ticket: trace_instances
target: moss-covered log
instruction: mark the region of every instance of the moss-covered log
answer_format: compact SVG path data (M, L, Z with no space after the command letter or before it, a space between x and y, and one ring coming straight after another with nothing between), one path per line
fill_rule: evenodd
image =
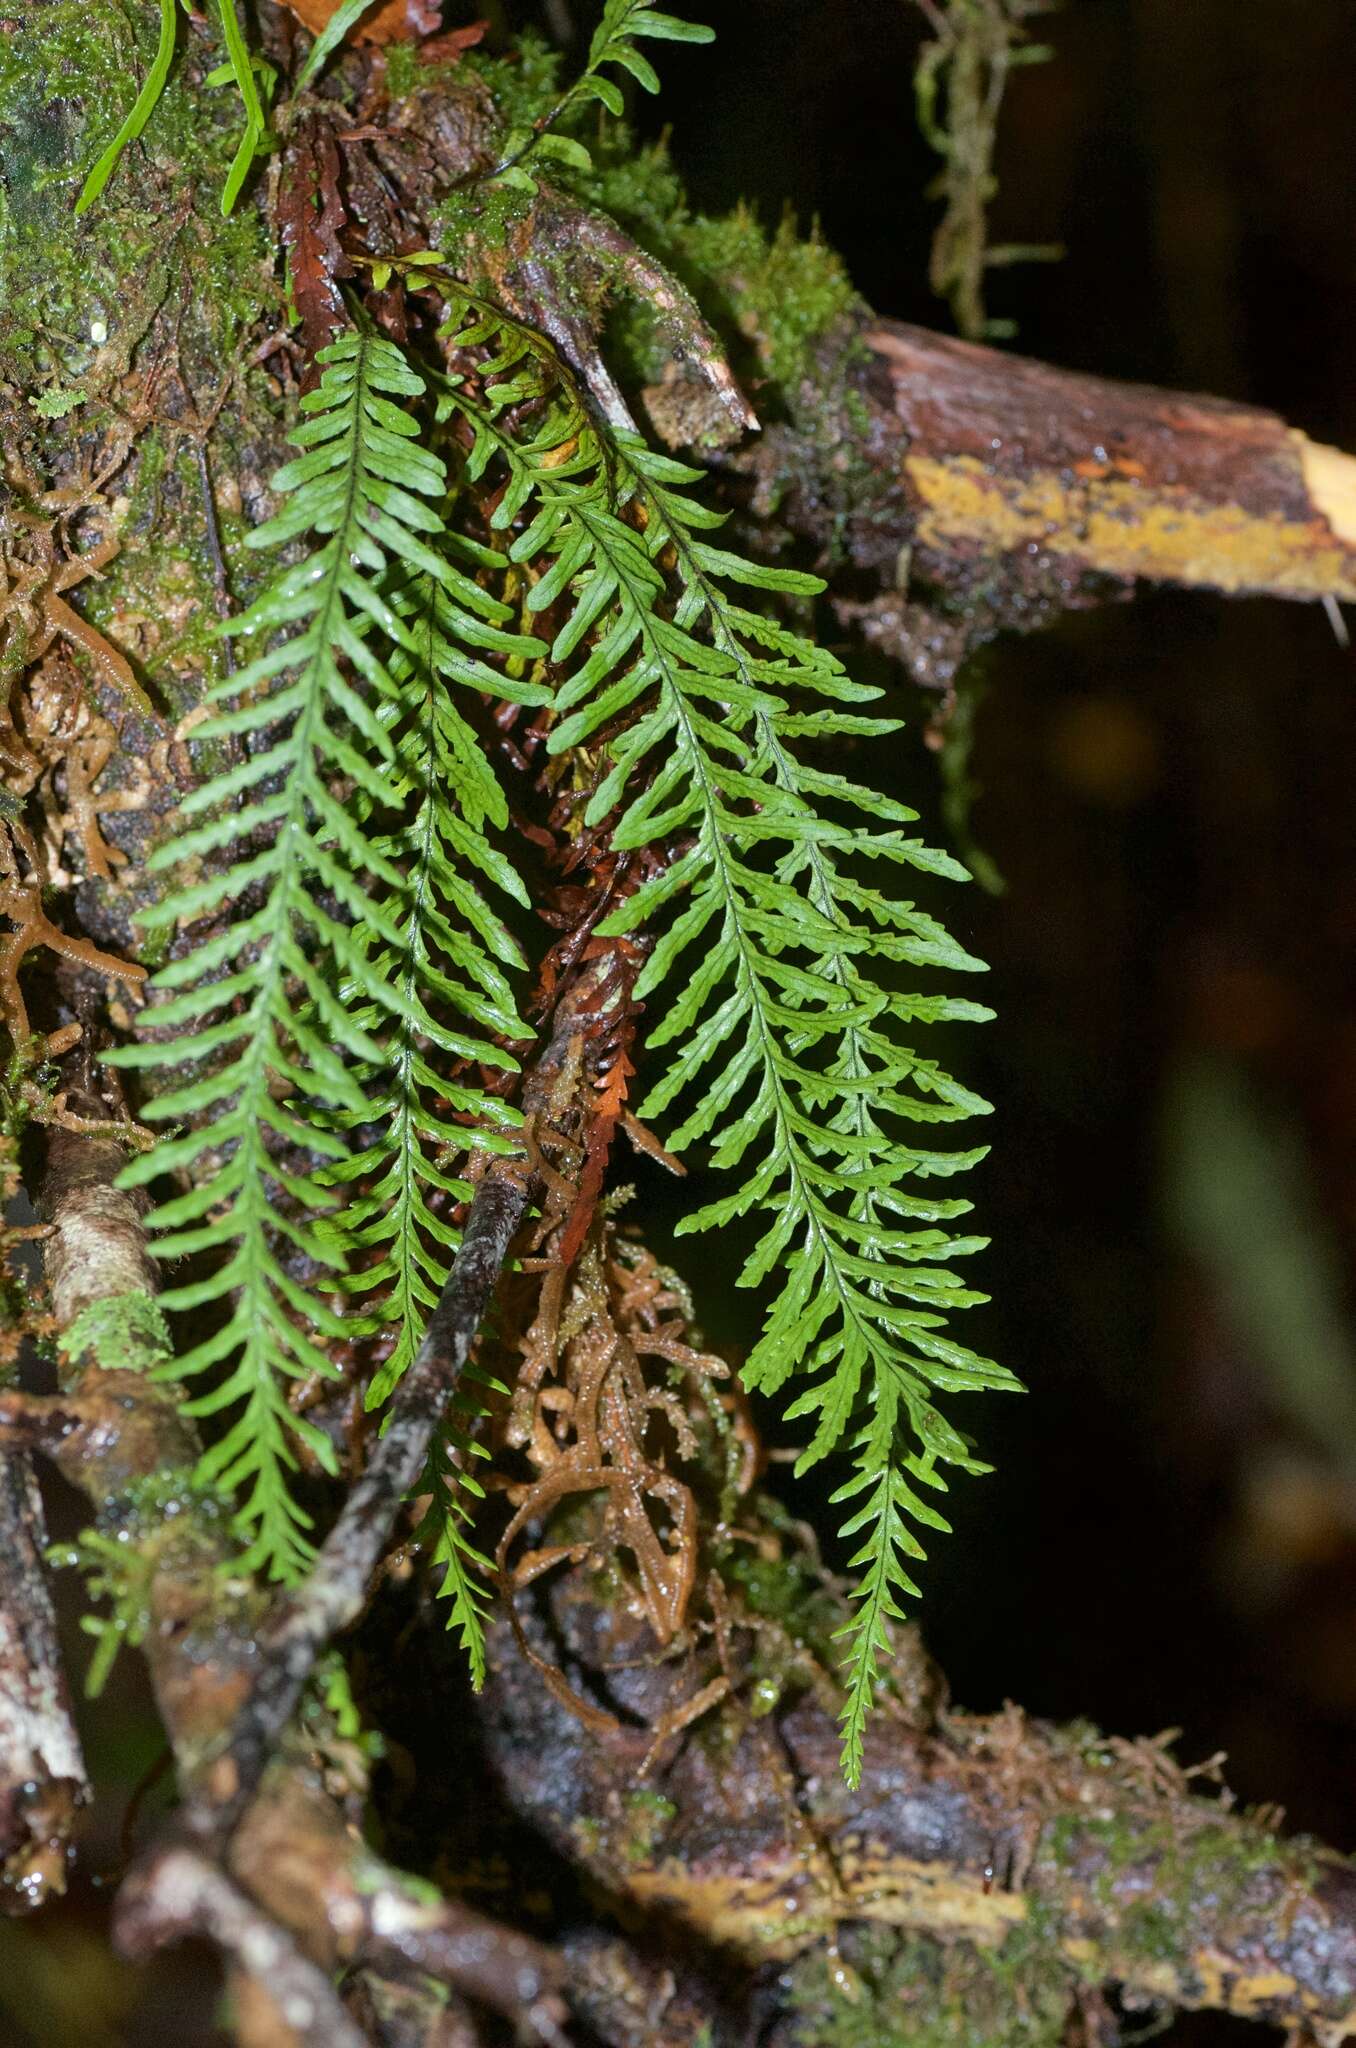
M755 2001L776 1978L781 2042L843 2044L981 2035L1010 2041L1035 2014L1038 2037L1053 2042L1079 1999L1118 1986L1123 2002L1217 2009L1339 2041L1356 2027L1356 1878L1347 1859L1232 1810L1227 1795L1203 1796L1162 1742L1109 1740L1088 1726L1054 1727L1010 1708L998 1716L972 1717L940 1706L921 1648L906 1643L890 1679L896 1698L872 1726L860 1787L850 1791L837 1767L839 1692L812 1651L831 1640L833 1602L792 1554L743 1577L725 1635L726 1695L688 1729L657 1745L654 1732L719 1669L711 1654L647 1664L634 1617L584 1573L559 1588L538 1622L570 1680L624 1724L609 1737L579 1724L501 1640L489 1708L492 1749L514 1804L606 1889L635 1954L589 1952L583 1964L592 2000L624 2010L617 1971L642 1983L646 1962L679 1935L717 1953L730 2043L740 2039L728 1987ZM925 1986L949 1999L930 2006Z

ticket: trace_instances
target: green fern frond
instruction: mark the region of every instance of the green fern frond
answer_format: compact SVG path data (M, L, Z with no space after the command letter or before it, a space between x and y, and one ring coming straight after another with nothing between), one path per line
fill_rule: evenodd
M167 82L175 48L178 0L160 0L160 25L156 54L137 98L111 142L88 173L74 208L77 217L84 213L103 190L127 145L139 137L159 101Z
M494 643L510 611L440 551L445 470L399 402L420 398L424 382L389 340L357 330L323 351L324 376L291 440L301 453L272 479L284 504L250 544L271 549L314 535L314 550L282 570L229 629L242 638L289 634L209 691L216 708L196 736L245 744L246 755L184 800L187 828L152 856L153 869L216 860L212 872L179 882L146 919L169 929L212 916L228 922L157 975L155 1021L184 1035L119 1051L121 1065L198 1069L149 1103L145 1115L161 1122L192 1121L127 1168L129 1186L196 1165L194 1184L151 1214L163 1259L234 1248L208 1277L172 1288L162 1299L170 1311L229 1304L224 1324L165 1370L188 1379L225 1364L225 1379L189 1404L196 1415L235 1409L228 1431L206 1454L200 1474L224 1492L245 1489L238 1522L248 1541L244 1562L287 1580L306 1565L308 1518L288 1489L299 1439L331 1470L329 1441L286 1403L289 1383L310 1373L335 1374L320 1340L349 1334L324 1297L339 1281L344 1239L327 1224L335 1168L348 1154L341 1126L379 1119L390 1102L365 1094L362 1072L385 1072L393 1055L379 1033L429 1028L427 997L406 975L408 882L391 846L366 829L361 813L399 816L409 787L408 764L392 734L408 711L408 675L419 663L419 645L390 582L419 574L437 590L441 628L473 648ZM285 1243L320 1275L303 1288L282 1261Z
M407 1007L388 1032L382 1065L360 1072L367 1103L359 1121L376 1129L371 1144L331 1168L325 1178L364 1190L347 1198L338 1235L354 1268L345 1284L362 1296L363 1327L393 1333L392 1349L367 1389L368 1409L384 1404L413 1360L461 1239L450 1212L474 1193L450 1164L471 1150L514 1150L520 1112L455 1068L468 1064L514 1072L517 1062L496 1040L529 1040L507 973L524 965L517 945L478 883L527 905L525 885L485 831L508 826L508 807L478 737L456 706L453 687L533 705L549 703L547 687L512 673L546 651L543 643L490 622L459 617L442 585L420 570L392 594L410 638L389 663L400 694L391 730L404 800L416 802L408 824L378 842L378 851L405 874L404 893L388 907L402 942L396 950L371 931L358 936L378 949L380 972L403 991ZM482 1614L487 1596L473 1575L489 1568L466 1536L467 1508L459 1489L481 1495L466 1466L485 1453L470 1429L487 1412L479 1389L502 1390L471 1363L465 1368L421 1489L432 1497L423 1532L450 1607L448 1626L460 1633L478 1690L485 1670ZM482 572L506 569L504 557L448 532L444 541ZM506 661L506 670L492 669L478 650L490 651ZM380 1022L375 1007L358 1019L369 1027Z
M604 742L611 765L586 814L594 825L620 806L612 843L622 848L668 843L675 858L598 928L611 935L662 922L662 933L635 987L636 1000L666 998L647 1048L670 1051L638 1114L649 1120L683 1107L665 1142L678 1151L701 1140L739 1186L680 1224L682 1230L720 1229L755 1210L771 1217L738 1276L746 1287L781 1281L743 1379L767 1394L798 1382L788 1416L814 1420L801 1470L853 1439L857 1471L837 1498L859 1502L844 1531L859 1536L860 1611L847 1636L844 1759L850 1777L860 1773L861 1736L899 1594L913 1594L905 1560L922 1554L909 1526L947 1527L919 1489L942 1489L941 1467L986 1470L935 1404L935 1393L1016 1387L1013 1376L946 1334L947 1313L980 1300L950 1265L986 1242L956 1229L971 1205L928 1188L984 1155L930 1150L908 1131L985 1112L987 1105L910 1046L913 1026L989 1016L970 1000L900 993L900 968L972 972L980 967L922 907L870 882L868 862L964 881L965 869L908 834L915 812L803 757L800 744L889 734L898 724L857 710L880 693L851 682L834 658L756 606L766 595L812 596L818 580L745 562L705 537L720 520L683 491L699 473L588 419L565 381L532 441L514 441L500 421L541 369L541 347L478 308L456 343L498 348L482 371L490 395L474 418L473 475L497 454L509 473L495 524L526 521L509 553L536 574L530 608L568 607L550 654L569 674L557 690L552 752Z
M647 57L636 47L639 39L705 44L714 40L714 29L650 7L647 0L605 0L602 17L592 38L583 72L533 128L511 129L502 146L501 181L535 192L535 181L522 165L532 153L555 158L583 171L591 168L590 152L577 138L557 132L571 117L596 101L616 118L624 113L623 89L608 74L609 68L629 74L647 93L658 93L660 81Z
M450 1602L447 1627L458 1634L469 1664L473 1690L481 1691L486 1675L485 1623L490 1599L483 1582L494 1577L494 1564L472 1542L469 1535L470 1512L466 1496L482 1500L484 1492L470 1467L472 1459L489 1457L487 1449L469 1433L464 1414L442 1424L436 1434L418 1491L428 1499L428 1506L415 1532L416 1540L426 1548L431 1568L442 1576L435 1596Z
M344 1245L362 1262L349 1284L369 1297L363 1311L373 1327L394 1331L394 1347L367 1391L369 1408L383 1404L415 1355L461 1237L446 1213L473 1193L445 1162L472 1149L513 1151L520 1113L472 1079L453 1075L458 1063L516 1071L517 1062L496 1040L526 1041L533 1034L518 1014L507 972L524 966L517 944L476 883L528 904L527 892L515 870L485 832L508 826L507 804L478 739L451 697L451 684L536 705L550 701L545 687L490 668L467 640L471 622L458 617L444 587L422 570L392 596L409 638L390 666L399 694L392 734L403 801L416 804L407 824L376 842L377 852L406 877L400 897L386 906L400 945L363 930L358 941L372 946L378 972L401 991L404 1008L386 1038L382 1065L361 1070L366 1102L359 1121L377 1126L372 1144L330 1169L327 1179L361 1184L366 1191L344 1203ZM473 626L476 643L517 664L545 653L543 643L481 620ZM475 550L475 567L502 570L504 559L484 548ZM369 1028L380 1021L372 1005L358 1020Z
M585 68L568 95L572 102L598 100L615 116L624 111L620 89L603 74L610 67L629 73L647 93L659 91L659 77L636 45L640 38L704 45L714 40L714 29L653 8L644 0L606 0L600 22L591 40Z

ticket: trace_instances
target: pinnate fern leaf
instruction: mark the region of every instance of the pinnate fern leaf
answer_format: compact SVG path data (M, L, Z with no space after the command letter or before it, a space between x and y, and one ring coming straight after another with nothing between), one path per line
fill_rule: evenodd
M245 1562L287 1580L305 1567L308 1519L287 1484L300 1439L331 1469L329 1440L287 1405L288 1384L310 1373L335 1374L323 1342L349 1333L328 1299L378 1197L354 1204L342 1232L331 1221L334 1179L351 1164L344 1127L385 1122L422 1080L410 1048L424 1037L511 1065L489 1042L462 1040L436 1022L431 1005L476 1006L431 955L438 943L455 966L468 957L446 918L429 940L420 894L428 876L403 860L406 842L372 829L372 820L402 816L412 783L411 677L424 671L420 642L409 618L408 579L424 580L444 639L464 642L463 668L475 674L476 648L518 643L500 632L510 612L442 547L445 473L405 406L423 395L423 380L389 340L360 329L323 351L324 374L292 439L300 454L272 479L282 507L250 540L261 549L311 541L229 628L236 636L274 642L209 692L214 708L195 736L246 751L183 802L184 826L151 860L182 875L146 921L170 929L208 918L221 927L158 973L155 1024L175 1037L121 1050L120 1064L177 1070L145 1114L163 1123L187 1123L126 1170L131 1186L192 1167L193 1184L151 1213L162 1259L230 1251L206 1277L170 1287L164 1306L200 1313L220 1301L225 1320L166 1371L189 1379L224 1366L223 1377L189 1406L198 1415L231 1409L233 1421L205 1456L201 1476L226 1491L241 1488ZM423 1307L423 1291L406 1277L408 1314ZM319 1277L306 1287L294 1275L298 1255ZM493 996L479 1004L483 1023L496 1014ZM441 823L431 836L441 846L452 827ZM487 913L471 929L495 929Z
M534 192L536 182L523 165L529 154L558 158L574 168L587 170L592 163L588 149L575 135L561 133L559 129L595 101L617 118L624 113L623 89L610 73L617 70L632 77L647 93L658 93L660 80L638 43L642 39L704 43L714 40L714 29L650 6L647 0L605 0L602 16L591 39L583 71L535 127L510 130L503 143L500 179Z
M987 1018L982 1005L945 994L903 994L905 970L972 973L981 967L923 907L873 878L879 870L966 879L964 868L908 832L917 814L815 760L808 746L888 735L898 723L860 710L879 693L851 681L834 658L765 610L768 597L809 598L817 580L745 561L707 537L720 520L686 491L699 473L592 419L565 379L531 440L514 440L501 418L545 371L538 343L478 308L460 326L458 345L490 347L471 469L501 459L508 476L495 523L519 529L508 552L536 574L531 608L564 610L550 653L567 675L557 690L552 752L603 745L610 765L587 814L593 824L617 810L614 845L666 845L671 861L598 928L611 935L650 925L661 933L634 991L653 1015L646 1046L660 1068L638 1113L668 1120L664 1141L677 1152L700 1142L737 1186L682 1221L684 1231L722 1229L757 1211L764 1219L738 1280L776 1290L743 1380L766 1394L794 1386L788 1415L813 1423L801 1469L850 1443L855 1471L835 1497L852 1505L843 1533L857 1539L858 1611L845 1637L844 1763L850 1779L860 1775L862 1734L900 1597L915 1593L907 1562L923 1554L912 1527L947 1527L926 1493L944 1489L943 1467L986 1470L936 1405L935 1394L1016 1387L1012 1375L947 1334L947 1314L980 1300L952 1265L985 1243L958 1226L971 1205L933 1189L983 1153L934 1149L919 1129L984 1113L988 1105L911 1046L918 1026Z

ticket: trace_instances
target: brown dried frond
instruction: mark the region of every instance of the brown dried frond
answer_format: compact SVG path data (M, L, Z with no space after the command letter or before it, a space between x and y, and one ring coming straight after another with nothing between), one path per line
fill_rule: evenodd
M146 970L97 949L89 940L69 935L51 921L42 903L45 878L41 856L30 832L18 818L0 816L0 913L16 927L14 931L0 937L0 1020L16 1048L23 1048L30 1036L29 1018L17 978L20 964L29 951L42 946L67 959L124 982L143 981Z
M35 796L43 812L45 869L50 886L66 879L61 871L63 846L69 834L77 845L85 873L106 881L127 856L104 838L99 822L102 815L143 810L154 791L154 778L138 755L134 785L102 792L97 785L119 748L116 729L94 708L74 664L53 646L18 690L0 727L0 748L6 763L6 789L13 798Z
M696 1460L698 1444L687 1407L697 1387L727 1374L724 1362L685 1343L682 1321L666 1313L680 1301L644 1264L614 1250L612 1225L595 1213L579 1257L570 1268L557 1258L546 1261L537 1313L519 1341L523 1362L505 1432L508 1442L524 1450L538 1477L515 1490L515 1512L500 1541L497 1562L519 1643L557 1694L592 1723L599 1716L525 1642L515 1607L515 1595L556 1564L589 1562L622 1572L660 1652L673 1643L685 1627L699 1560L698 1510L692 1489L670 1464ZM568 1499L601 1492L605 1498L587 1536L528 1549L513 1560L514 1547L530 1523L539 1523ZM662 1380L645 1361L652 1357L663 1362ZM565 1208L566 1191L556 1190L557 1212ZM568 1231L570 1208L555 1232Z

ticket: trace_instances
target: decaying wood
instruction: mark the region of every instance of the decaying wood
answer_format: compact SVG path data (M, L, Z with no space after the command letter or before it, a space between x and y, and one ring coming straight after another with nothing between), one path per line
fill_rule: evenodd
M611 1610L595 1585L573 1582L556 1601L553 1628L574 1668L627 1726L603 1740L562 1708L501 1627L489 1719L497 1768L519 1810L620 1902L639 1945L633 1980L625 1953L585 1942L571 1952L582 2003L604 2041L678 2042L677 2021L696 2014L713 2044L734 2044L724 2015L769 1962L791 1972L833 1940L850 1956L852 1930L874 1926L994 1951L1017 1931L1040 1929L1041 1957L1067 1972L1068 1988L1116 1979L1134 1996L1215 2007L1341 2038L1356 2009L1356 1894L1346 1862L1310 1845L1277 1843L1258 1825L1192 1793L1161 1752L1004 1717L886 1713L872 1729L861 1790L849 1793L838 1772L833 1690L811 1682L759 1721L739 1713L745 1623L736 1612L728 1630L732 1685L691 1737L642 1779L653 1723L705 1673L688 1659L655 1661L635 1613ZM307 2003L336 1968L371 1975L366 1996L401 1978L444 1974L473 1996L529 2018L543 2040L560 2025L550 1998L557 1965L540 1947L446 1901L432 1902L364 1848L354 1828L362 1775L285 1738L222 1863L172 1838L138 1872L120 1923L137 1949L191 1927L207 1930L247 1971L257 1961L254 1996ZM221 1520L194 1502L187 1476L197 1448L174 1395L151 1381L82 1358L51 1417L64 1470L107 1510L151 1473L185 1479L179 1514L128 1532L152 1551L150 1665L187 1791L230 1755L232 1719L249 1693L260 1600L220 1574ZM121 1157L109 1139L54 1131L49 1185L58 1300L92 1305L80 1264L117 1285L147 1270L132 1218L93 1199ZM673 1923L710 1952L721 1999L701 2004L702 1971L674 1974ZM668 1976L644 1961L662 1928ZM98 1241L106 1213L113 1244Z
M922 682L948 682L968 648L1002 626L1037 626L1060 611L1129 589L1136 578L1249 596L1356 599L1356 458L1316 443L1272 413L1215 399L1091 377L864 313L823 348L811 383L792 399L796 425L771 431L765 447L736 460L777 490L779 518L880 581L879 597L847 608L872 640L907 663Z

